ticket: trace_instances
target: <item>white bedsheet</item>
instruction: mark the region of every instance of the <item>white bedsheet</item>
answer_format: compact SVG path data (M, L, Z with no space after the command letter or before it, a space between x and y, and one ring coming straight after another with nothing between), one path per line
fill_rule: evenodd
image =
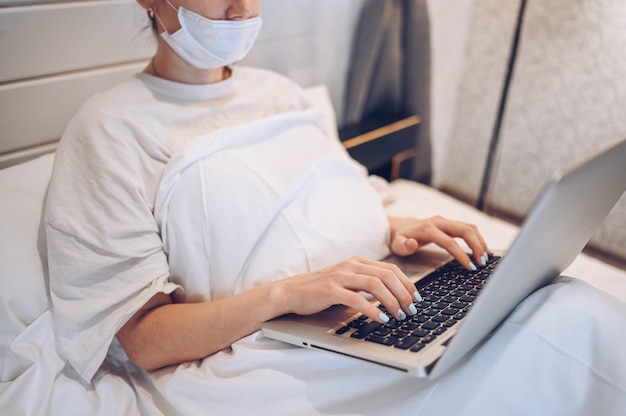
M472 415L587 414L622 415L626 410L626 357L622 352L624 334L613 330L626 324L626 305L576 279L568 279L534 293L482 348L459 366L434 383L413 379L387 369L320 352L294 347L264 338L257 333L234 344L232 349L206 359L149 373L121 363L89 385L84 384L58 357L55 351L50 312L45 313L12 343L12 360L5 361L2 376L0 387L0 407L4 414L35 415L56 414L129 415L138 413L160 415L237 415L252 413L260 415L383 414Z
M217 299L227 297L267 282L323 267L356 255L371 258L382 258L388 254L388 224L380 198L369 184L366 171L351 159L338 140L326 134L320 123L324 119L316 109L276 115L241 126L221 130L198 138L177 150L168 163L160 183L155 206L155 215L168 259L172 280L186 289L180 300L189 301Z
M24 328L9 344L2 345L5 354L0 373L0 415L88 414L92 415L177 414L239 415L248 413L274 415L342 414L463 415L626 414L626 356L622 351L626 341L623 329L626 325L626 273L581 255L567 272L589 282L603 290L593 289L579 279L565 279L532 295L481 348L436 382L412 379L387 369L320 352L292 347L254 334L234 344L232 349L204 360L148 373L126 363L109 361L109 367L91 384L86 384L57 356L50 310L45 310L34 320L13 316ZM518 228L482 214L432 189L413 183L398 181L387 191L395 201L387 209L394 214L428 216L436 213L477 223L493 248L507 248ZM30 233L29 254L36 255L36 227L28 228L7 221L0 242L1 249L15 243L8 234L26 230ZM12 258L3 258L3 304L20 285L6 285L15 276L6 274L7 270L20 271L9 263ZM31 179L36 183L45 183L52 159L39 162L37 173L21 169L21 175L42 175ZM33 198L17 196L9 201L0 196L0 215L16 211L11 203L33 203ZM0 192L5 195L2 180L8 174L0 171ZM40 276L32 276L30 283L39 281ZM47 304L38 298L32 303Z

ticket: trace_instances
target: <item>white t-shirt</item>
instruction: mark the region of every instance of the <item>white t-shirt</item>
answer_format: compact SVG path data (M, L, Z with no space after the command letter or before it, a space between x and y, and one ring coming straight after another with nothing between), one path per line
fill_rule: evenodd
M90 380L101 365L117 332L136 311L158 292L172 293L185 283L179 279L173 283L167 254L164 250L160 228L154 216L157 193L167 165L172 157L188 148L198 139L282 115L306 113L311 106L300 87L284 77L268 71L235 66L231 79L209 85L185 85L140 73L107 92L96 95L81 107L66 129L57 152L47 200L46 219L51 294L60 351L85 380ZM243 290L259 281L243 281L236 290ZM345 156L345 164L355 163ZM381 205L379 217L385 216Z

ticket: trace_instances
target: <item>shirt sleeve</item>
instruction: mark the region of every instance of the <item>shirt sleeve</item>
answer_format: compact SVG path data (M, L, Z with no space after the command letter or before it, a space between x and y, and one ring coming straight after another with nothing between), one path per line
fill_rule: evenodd
M142 149L141 141L134 140L129 127L120 117L92 116L83 112L70 123L63 137L55 158L55 165L48 191L45 216L51 296L60 352L85 380L89 381L105 359L108 349L117 332L151 297L160 292L171 293L178 287L168 281L169 267L153 215L154 193L165 161L157 151L151 154Z

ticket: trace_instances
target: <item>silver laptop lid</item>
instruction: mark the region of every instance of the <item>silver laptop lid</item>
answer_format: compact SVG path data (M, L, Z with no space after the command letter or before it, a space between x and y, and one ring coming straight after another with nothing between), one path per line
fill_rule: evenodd
M448 345L447 350L433 368L432 377L439 376L482 340L527 296L538 288L549 283L570 265L588 242L595 231L626 189L626 139L590 157L560 170L555 173L524 222L518 236L477 299L460 329Z

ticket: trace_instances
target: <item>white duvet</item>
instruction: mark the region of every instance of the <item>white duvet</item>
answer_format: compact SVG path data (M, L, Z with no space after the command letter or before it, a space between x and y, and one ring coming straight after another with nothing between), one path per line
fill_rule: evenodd
M237 127L221 130L199 138L177 150L168 163L158 189L155 213L170 267L171 279L185 288L180 300L216 299L226 297L269 281L320 268L355 255L371 258L381 258L388 254L388 225L381 199L369 183L363 168L352 160L337 140L325 134L321 127L323 118L317 110L308 110L277 115Z
M127 363L113 365L90 384L85 383L56 355L50 311L46 312L14 340L2 370L0 388L0 407L3 415L87 414L92 415L239 415L249 413L260 415L308 415L339 414L372 415L388 414L409 415L556 415L623 415L626 410L626 357L623 353L624 334L614 332L626 323L626 305L576 279L566 279L533 294L480 349L445 376L434 382L413 379L388 369L321 352L294 347L264 338L258 332L235 343L231 349L202 360L149 373L138 369Z

